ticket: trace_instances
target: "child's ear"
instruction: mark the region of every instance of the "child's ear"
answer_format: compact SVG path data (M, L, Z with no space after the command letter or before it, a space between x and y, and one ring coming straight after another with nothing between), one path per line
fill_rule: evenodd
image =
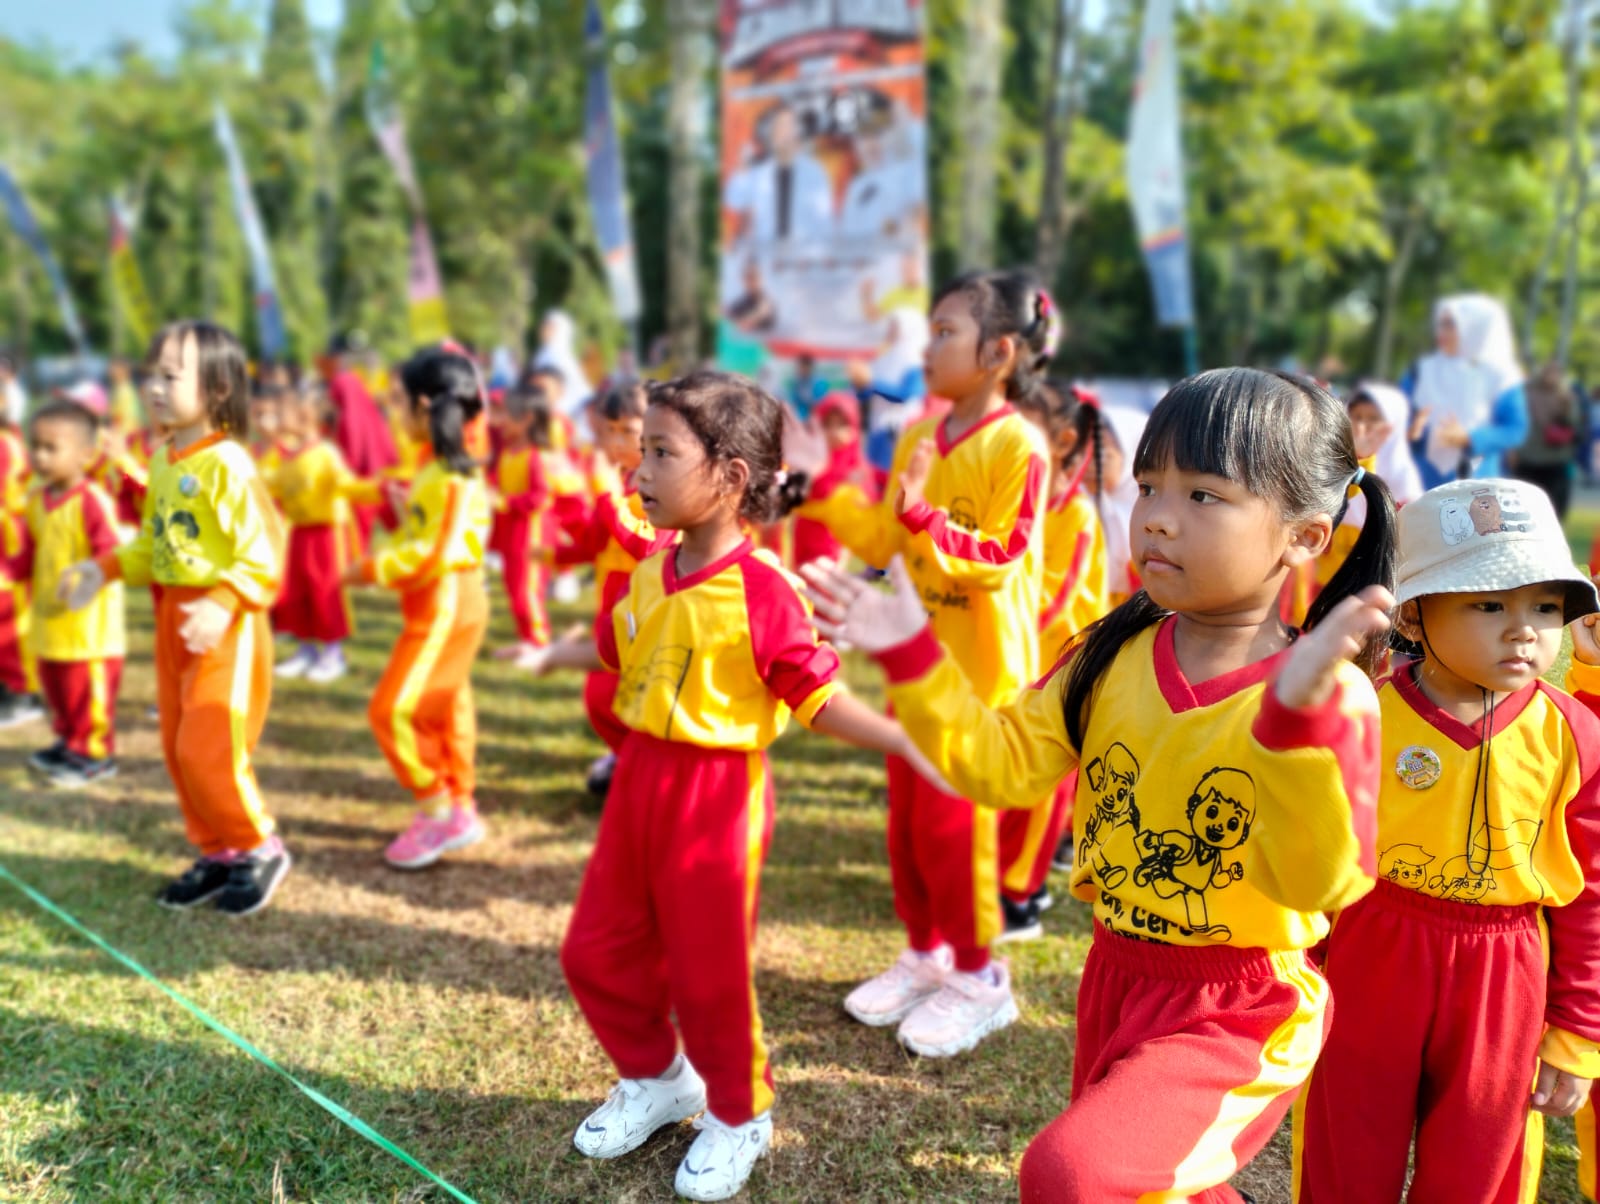
M1002 335L984 344L980 356L980 362L984 368L993 370L1006 367L1013 360L1017 348L1016 341L1011 335Z
M1316 559L1328 548L1334 528L1331 514L1322 513L1314 516L1298 524L1283 557L1283 563L1291 568L1298 568Z
M722 481L725 494L736 497L742 497L749 483L751 475L749 465L745 460L737 458L722 462L721 468Z
M1394 620L1394 628L1404 639L1413 644L1420 644L1422 636L1422 627L1420 613L1420 601L1415 598L1402 604L1396 613Z

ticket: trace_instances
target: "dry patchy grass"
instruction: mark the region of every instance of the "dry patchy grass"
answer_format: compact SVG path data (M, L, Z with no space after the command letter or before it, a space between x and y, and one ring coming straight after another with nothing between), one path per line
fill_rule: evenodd
M419 876L387 871L377 854L409 812L365 728L365 702L396 627L388 599L361 597L351 677L330 689L280 684L259 761L262 783L298 861L273 908L247 921L160 911L150 897L189 858L148 709L150 617L142 596L129 605L134 650L121 701L122 777L93 793L45 792L29 779L21 757L45 735L40 727L0 735L0 861L292 1070L481 1201L645 1201L671 1199L672 1172L693 1136L684 1125L615 1164L588 1162L571 1150L569 1133L614 1079L563 985L556 953L597 822L581 791L582 768L600 750L584 723L576 680L532 682L486 660L479 669L481 796L492 836L467 854ZM1013 952L1024 1020L968 1057L945 1063L909 1058L886 1032L852 1024L838 1006L843 993L899 951L883 849L882 772L873 759L796 731L774 749L780 811L765 884L757 979L778 1077L777 1143L746 1192L752 1201L1003 1200L1014 1197L1014 1168L1030 1136L1068 1102L1073 1000L1089 932L1086 913L1068 900L1049 913L1050 938ZM0 884L0 1198L15 1201L420 1201L446 1198ZM1288 1200L1287 1141L1285 1134L1238 1178L1264 1204ZM1571 1128L1559 1126L1541 1199L1576 1201Z

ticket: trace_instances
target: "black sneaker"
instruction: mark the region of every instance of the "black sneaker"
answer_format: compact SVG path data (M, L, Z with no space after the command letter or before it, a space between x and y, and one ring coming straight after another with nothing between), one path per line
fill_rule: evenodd
M589 770L586 780L586 787L589 793L600 799L604 799L608 795L616 764L616 754L608 754L594 761Z
M62 764L67 749L64 741L58 740L49 747L30 754L27 763L29 767L41 773L48 774Z
M1018 903L1002 895L1001 902L1004 920L1004 930L995 940L994 944L1035 940L1043 935L1039 905L1032 899Z
M247 916L265 907L291 867L291 857L281 842L274 839L269 842L270 847L248 855L228 866L230 873L225 887L217 897L214 905L216 909L232 917Z
M202 857L179 877L165 887L157 896L157 902L163 906L176 909L193 907L215 898L229 882L231 867L228 863Z
M116 777L117 771L116 762L110 758L93 759L65 749L57 763L46 771L48 782L53 786L64 788L81 788Z
M5 729L40 720L46 717L46 712L37 695L31 694L18 694L6 690L0 697L0 729Z
M1055 901L1048 887L1043 885L1031 895L1029 901L1035 905L1040 913L1047 911L1053 907Z
M1068 833L1060 841L1052 857L1051 868L1056 871L1071 874L1075 866L1075 857L1074 840L1072 834Z

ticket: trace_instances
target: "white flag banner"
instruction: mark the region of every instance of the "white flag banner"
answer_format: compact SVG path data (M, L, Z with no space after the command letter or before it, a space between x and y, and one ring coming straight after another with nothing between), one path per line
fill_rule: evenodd
M1186 223L1186 191L1180 135L1179 82L1174 23L1175 0L1146 0L1140 39L1139 62L1126 153L1126 177L1140 244L1151 279L1158 320L1163 326L1192 327L1194 317Z
M223 105L217 102L214 116L215 132L225 157L236 216L250 256L254 289L254 297L261 355L268 360L282 356L286 342L284 323L276 291L269 247L229 115Z

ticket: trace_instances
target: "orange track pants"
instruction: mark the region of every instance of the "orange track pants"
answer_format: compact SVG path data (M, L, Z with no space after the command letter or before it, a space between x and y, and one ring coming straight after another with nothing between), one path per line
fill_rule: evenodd
M420 801L444 794L457 801L472 800L475 787L476 718L470 679L471 668L483 641L488 621L488 601L480 571L450 573L426 586L401 594L402 631L368 708L374 736L400 782Z
M274 831L273 821L267 816L250 759L265 723L270 701L273 663L270 629L265 611L240 610L217 647L207 654L190 653L177 633L187 618L180 608L206 594L203 588L170 586L162 591L156 622L155 661L163 754L183 811L189 840L208 856L228 849L246 851L261 845Z

